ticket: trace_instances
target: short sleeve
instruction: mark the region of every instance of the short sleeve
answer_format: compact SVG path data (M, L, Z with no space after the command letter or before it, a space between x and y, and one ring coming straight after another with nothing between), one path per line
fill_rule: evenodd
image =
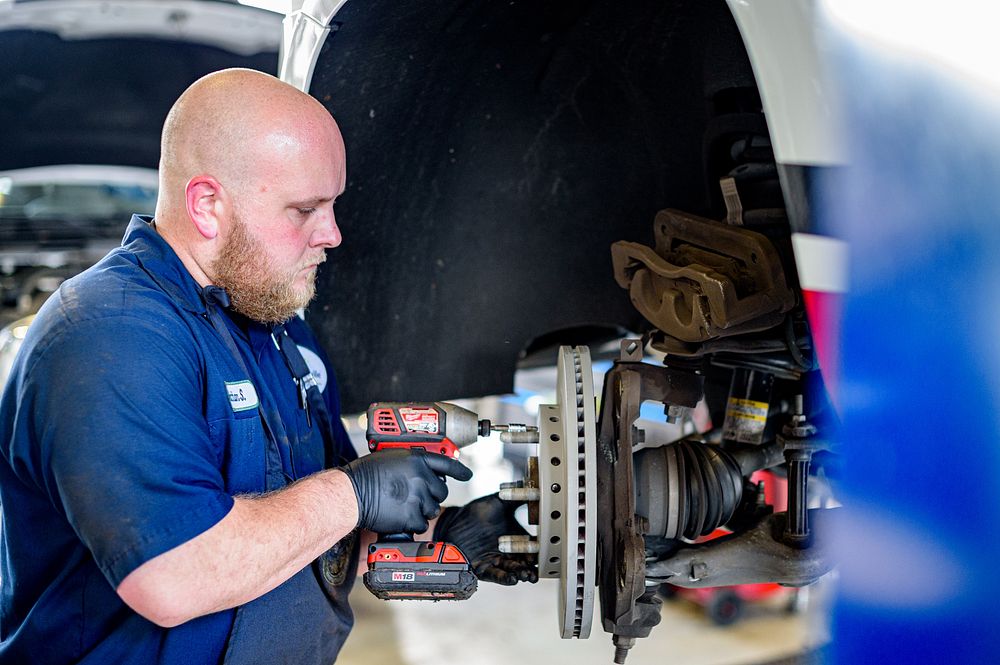
M19 428L32 434L16 438L20 446L35 446L32 450L13 451L27 462L27 472L68 520L113 587L144 562L195 537L221 520L233 506L220 472L220 455L209 437L203 410L202 364L190 332L182 325L171 325L134 316L116 316L74 323L41 344L28 363L20 395Z

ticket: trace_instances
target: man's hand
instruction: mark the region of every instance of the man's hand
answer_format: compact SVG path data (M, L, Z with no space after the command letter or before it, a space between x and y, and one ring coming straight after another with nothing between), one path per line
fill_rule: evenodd
M478 578L485 581L506 585L516 585L519 581L538 582L537 568L526 555L506 555L499 552L498 541L500 536L526 533L514 517L517 504L502 501L496 493L476 499L463 507L447 507L438 520L434 533L434 541L446 541L455 545L465 554Z
M472 478L472 471L456 460L437 454L397 449L364 456L340 468L351 480L358 500L359 526L377 533L420 533L428 529L428 520L440 514L440 502L447 497L448 489L441 476L446 475L464 481Z

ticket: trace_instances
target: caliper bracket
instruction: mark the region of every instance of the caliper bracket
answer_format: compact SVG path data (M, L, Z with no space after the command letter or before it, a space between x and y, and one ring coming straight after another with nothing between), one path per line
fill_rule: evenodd
M654 597L646 593L645 548L643 536L647 528L636 515L632 458L633 447L638 443L633 424L638 417L641 404L648 399L692 409L702 397L703 377L694 373L642 363L643 344L638 340L623 340L620 359L605 376L598 432L598 524L600 560L599 579L602 622L605 631L624 638L645 637L659 620L659 609Z

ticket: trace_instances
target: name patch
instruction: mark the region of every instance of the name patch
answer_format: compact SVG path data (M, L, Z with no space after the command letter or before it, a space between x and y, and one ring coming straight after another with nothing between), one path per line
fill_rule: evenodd
M254 409L259 406L259 399L254 386L250 380L236 382L225 382L230 403L234 412L239 412Z

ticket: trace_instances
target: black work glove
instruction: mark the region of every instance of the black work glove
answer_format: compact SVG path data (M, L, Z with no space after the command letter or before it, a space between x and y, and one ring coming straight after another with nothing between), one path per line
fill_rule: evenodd
M435 527L434 541L447 541L457 546L467 558L478 579L508 586L524 581L533 583L538 581L537 569L532 556L519 554L513 555L499 553L498 543L500 536L527 534L514 517L517 503L501 501L497 493L476 499L462 507L449 507L444 510Z
M442 476L447 475L463 481L472 478L472 471L456 460L438 454L400 449L395 449L364 456L340 468L351 478L358 501L359 517L358 526L379 533L420 533L428 528L428 520L440 513L440 502L447 498L448 490Z

